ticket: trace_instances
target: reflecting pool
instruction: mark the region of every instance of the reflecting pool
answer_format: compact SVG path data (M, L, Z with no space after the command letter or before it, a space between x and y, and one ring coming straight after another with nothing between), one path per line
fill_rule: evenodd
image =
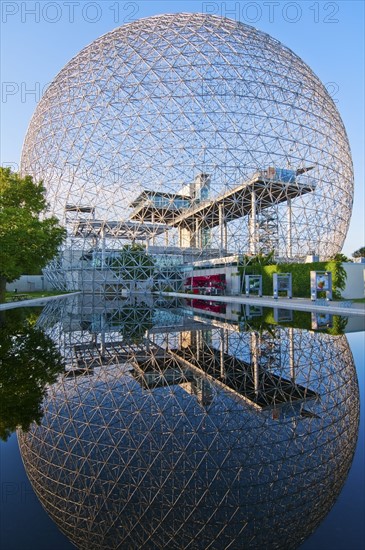
M97 296L81 295L48 303L38 315L22 315L17 329L9 311L1 327L15 349L9 356L10 345L2 352L9 364L23 361L32 388L35 372L47 372L47 376L37 378L37 411L32 422L2 410L1 424L10 432L14 424L22 427L17 434L21 458L36 499L21 472L18 490L4 477L2 502L7 515L16 502L24 514L36 515L34 526L43 525L49 540L40 536L26 546L19 542L24 535L11 530L11 522L2 528L6 548L155 549L265 549L326 548L322 538L333 548L342 548L333 544L334 524L322 529L340 501L339 496L348 477L359 487L364 479L353 458L362 453L362 444L358 444L360 400L358 374L363 365L356 364L345 331L351 322L342 317L205 302L154 299L139 295L124 299L106 301ZM19 335L26 325L38 334L36 353L26 353ZM2 447L6 473L17 450L12 435ZM18 384L7 383L8 370L1 379L4 396ZM347 548L357 550L363 543L360 532ZM46 512L33 512L40 502ZM21 396L28 398L25 383Z

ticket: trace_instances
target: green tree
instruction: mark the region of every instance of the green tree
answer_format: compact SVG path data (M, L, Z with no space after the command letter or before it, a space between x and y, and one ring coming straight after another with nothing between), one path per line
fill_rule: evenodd
M145 250L143 246L136 244L125 245L117 256L107 261L109 266L121 280L128 283L131 289L133 290L139 281L145 281L151 277L152 277L155 269L153 258Z
M359 257L365 257L365 246L362 247L352 253L352 257L356 258Z
M147 330L153 326L152 317L152 309L147 307L144 305L136 305L127 307L121 308L120 313L121 327L120 332L123 336L123 340L127 343L131 343L136 345L141 343Z
M243 255L238 264L239 266L250 267L269 265L275 264L274 254L275 256L275 251L271 250L268 254L264 254L260 252L255 255Z
M338 253L330 257L330 260L335 260L333 261L344 263L349 263L353 261L345 255L341 253Z
M237 266L241 274L241 293L244 293L245 277L246 274L261 274L262 267L267 265L271 265L275 263L274 257L276 252L272 249L268 254L264 254L260 252L255 255L243 255L239 260Z
M26 273L33 273L39 271L54 257L66 234L65 229L60 226L56 217L44 218L47 208L45 196L45 189L42 182L35 183L31 176L22 177L12 171L8 168L0 167L0 302L4 302L6 284Z
M13 311L2 312L0 319L0 438L5 440L20 426L25 432L33 422L39 423L43 417L42 403L47 391L47 385L55 382L59 373L63 372L64 368L63 360L54 342L41 330L34 325L33 317L24 318L24 309L11 310Z

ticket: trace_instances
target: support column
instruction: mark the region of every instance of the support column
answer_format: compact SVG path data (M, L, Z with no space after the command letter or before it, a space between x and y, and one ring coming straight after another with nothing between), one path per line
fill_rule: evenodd
M225 379L225 374L224 355L225 340L224 335L224 330L222 327L220 330L220 375L222 379Z
M224 218L223 205L220 204L218 207L219 219L219 231L220 237L219 250L220 256L222 256L224 247L224 239L225 241L224 234Z
M197 218L195 221L195 245L197 248L201 248L200 230L199 225L199 221Z
M105 318L103 314L101 314L100 317L100 353L103 358L105 355L106 345L106 337L105 339L106 333L106 322ZM97 335L96 337L96 342L97 340Z
M287 240L288 246L287 244L288 252L288 257L292 259L292 208L291 199L288 199L287 202Z
M105 267L106 251L106 242L105 229L104 225L101 229L101 267L103 268Z
M100 351L102 357L106 356L105 355L106 346L105 337L105 330L104 325L101 330Z
M259 351L258 347L259 343L257 335L255 332L252 332L250 336L251 336L251 355L253 372L254 386L255 394L258 395L259 391Z
M155 244L155 235L154 228L152 228L152 246L156 245ZM153 211L152 214L151 219L153 225L155 222L155 216Z
M196 357L197 361L200 361L202 345L202 331L200 330L198 331L196 331Z
M251 196L251 204L250 227L250 250L251 254L255 255L256 254L257 246L257 229L256 224L257 226L256 215L256 194L254 189L252 189Z
M291 379L294 384L295 382L295 373L294 352L294 337L293 328L288 328L289 344L289 355L290 375Z

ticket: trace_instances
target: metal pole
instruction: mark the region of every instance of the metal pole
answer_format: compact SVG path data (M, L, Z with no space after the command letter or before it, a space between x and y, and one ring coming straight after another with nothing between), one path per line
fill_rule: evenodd
M258 395L259 391L259 355L258 344L259 344L257 335L254 331L251 334L251 352L253 371L254 384L255 394Z
M224 330L222 327L220 330L220 375L223 380L225 378L225 374L224 355L224 346L225 342L224 335Z
M156 245L155 244L155 231L153 226L152 228L152 246ZM152 220L152 224L156 223L155 222L155 216L153 211L152 214L151 218Z
M293 383L295 382L295 375L294 354L294 345L293 328L288 327L289 345L289 356L290 372L290 376Z
M101 267L104 268L105 266L106 248L106 240L105 231L105 227L103 224L103 226L101 229Z
M220 236L219 251L221 257L223 253L224 243L224 224L223 209L223 205L220 204L218 208L219 218L219 226Z
M199 221L200 220L196 219L195 237L195 245L197 248L201 247L200 240L200 236Z
M250 251L252 254L256 254L257 237L256 232L256 194L254 189L252 189L251 196L251 205L250 228Z
M287 235L288 247L288 257L292 259L292 207L291 200L289 197L287 200L288 209L287 207L287 219L288 231Z

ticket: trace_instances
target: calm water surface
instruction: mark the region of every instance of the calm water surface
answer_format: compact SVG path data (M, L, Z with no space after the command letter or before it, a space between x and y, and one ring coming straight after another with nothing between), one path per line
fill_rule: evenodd
M1 550L60 550L72 548L195 548L199 549L258 548L357 550L364 547L364 418L358 402L364 403L364 334L352 319L271 310L204 303L151 302L140 299L104 302L86 297L49 303L43 311L8 312L1 320L1 433L6 442L1 440ZM13 430L18 423L24 428L16 434Z

